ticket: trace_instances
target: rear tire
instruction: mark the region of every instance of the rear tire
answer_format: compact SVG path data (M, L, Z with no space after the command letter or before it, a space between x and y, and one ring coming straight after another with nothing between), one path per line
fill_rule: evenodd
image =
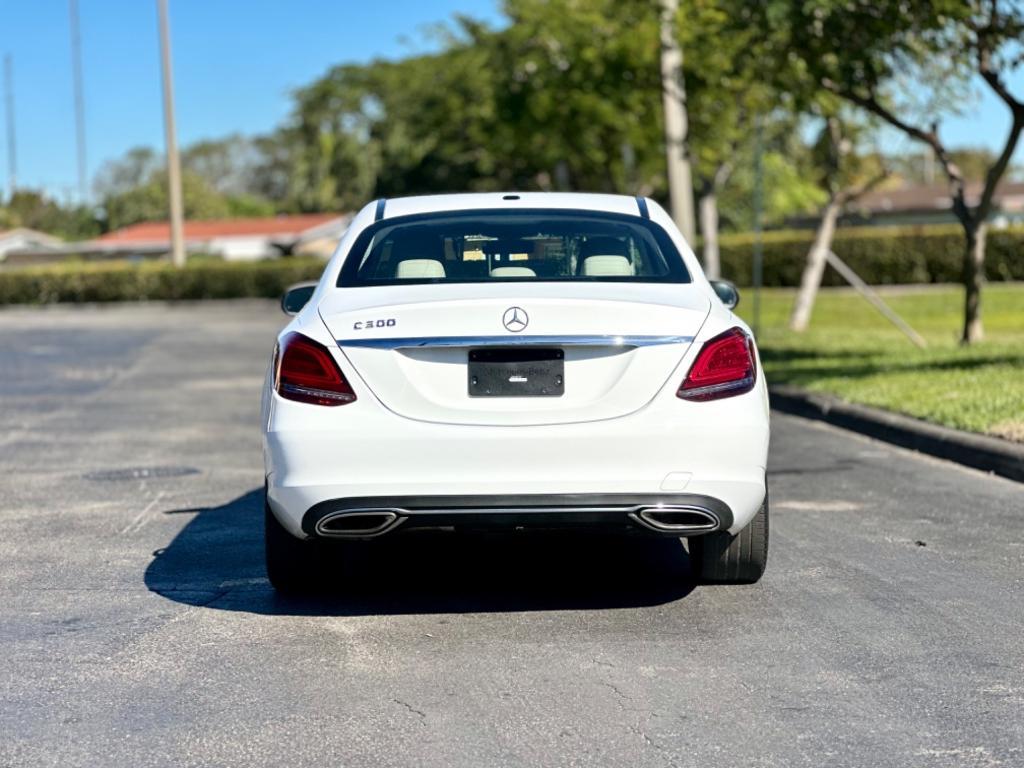
M298 539L283 527L270 508L269 504L265 502L265 560L268 579L275 590L284 593L298 593L310 590L317 582L322 560L322 545L320 541Z
M763 505L748 525L735 536L725 531L687 538L693 578L700 583L735 584L752 584L757 582L764 573L767 559L769 538L769 504L767 494Z

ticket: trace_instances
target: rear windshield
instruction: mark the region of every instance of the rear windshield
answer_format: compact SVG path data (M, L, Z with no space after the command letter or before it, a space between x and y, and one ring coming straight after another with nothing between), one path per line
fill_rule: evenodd
M339 275L339 287L425 283L518 282L541 281L662 282L682 283L691 281L681 257L664 230L650 221L633 217L585 212L519 211L478 211L414 216L382 221L367 229L355 243Z

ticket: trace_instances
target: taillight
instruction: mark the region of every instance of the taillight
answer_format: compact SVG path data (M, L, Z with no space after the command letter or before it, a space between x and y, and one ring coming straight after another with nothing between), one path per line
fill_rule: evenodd
M753 389L756 379L756 360L753 339L740 328L733 328L708 341L704 344L677 394L680 398L697 401L707 401L746 393Z
M292 332L281 341L277 354L275 389L281 397L295 401L327 406L337 406L355 401L356 397L328 350L322 345L303 335Z

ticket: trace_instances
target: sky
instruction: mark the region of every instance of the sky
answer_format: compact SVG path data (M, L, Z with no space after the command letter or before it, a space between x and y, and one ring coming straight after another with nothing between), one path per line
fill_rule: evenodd
M497 0L169 0L178 144L235 133L252 134L270 131L289 114L289 91L315 79L336 64L429 51L435 46L428 28L461 13L500 24ZM13 59L18 187L42 188L62 201L78 191L68 0L0 0L0 57L9 53ZM138 145L164 146L156 0L79 0L86 121L87 162L90 180L103 163ZM6 195L9 173L4 122L0 120L0 192Z
M497 0L176 0L169 0L179 144L236 133L255 134L269 131L288 116L290 91L322 75L333 65L428 51L435 47L429 28L460 13L501 24ZM0 55L9 54L13 59L18 187L41 188L60 200L77 199L77 174L68 0L0 0ZM163 148L163 136L156 0L79 0L86 114L87 161L90 181L105 161L116 158L135 145ZM982 97L964 117L944 121L941 134L951 145L998 146L1010 122L1004 105L979 86ZM8 172L6 137L0 135L0 191L7 193ZM1010 83L1024 98L1024 73L1019 73ZM893 149L900 152L910 146L896 139Z

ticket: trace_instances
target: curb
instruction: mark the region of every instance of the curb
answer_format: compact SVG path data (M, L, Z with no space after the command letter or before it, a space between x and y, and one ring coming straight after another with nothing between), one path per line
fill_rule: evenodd
M910 449L992 473L1024 483L1024 446L997 438L974 434L932 424L913 418L866 406L846 402L832 396L808 392L797 387L780 386L769 389L771 408L785 413L819 420Z

